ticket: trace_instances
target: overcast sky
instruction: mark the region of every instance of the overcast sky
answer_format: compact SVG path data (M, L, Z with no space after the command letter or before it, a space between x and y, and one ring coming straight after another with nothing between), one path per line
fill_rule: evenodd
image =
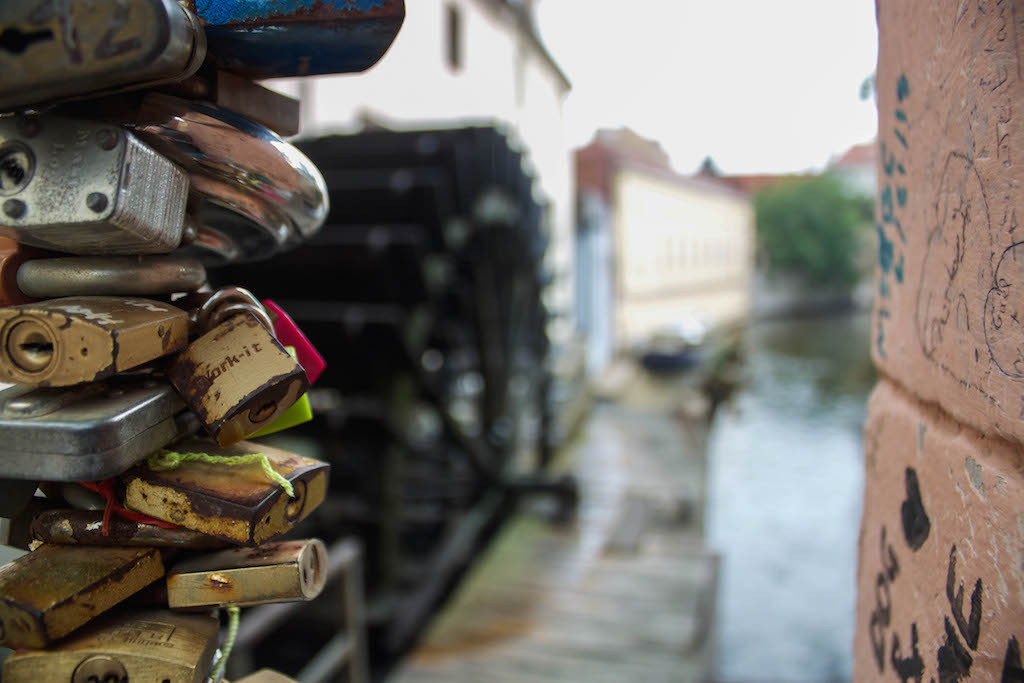
M877 124L873 100L859 100L860 85L874 70L878 50L873 0L540 0L536 16L544 42L574 85L565 107L567 129L573 146L585 144L596 128L626 126L663 144L678 171L692 172L708 154L725 173L785 172L824 167L830 156L874 137Z

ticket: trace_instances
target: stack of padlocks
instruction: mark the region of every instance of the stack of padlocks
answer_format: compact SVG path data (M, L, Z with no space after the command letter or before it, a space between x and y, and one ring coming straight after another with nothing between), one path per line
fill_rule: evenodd
M0 235L0 381L15 385L0 392L0 515L8 520L7 544L31 550L0 569L0 645L16 650L4 661L3 680L102 683L221 680L240 606L313 599L325 584L327 556L320 540L275 541L312 512L327 496L328 464L247 440L309 419L307 389L324 364L282 310L238 287L209 291L204 265L263 258L317 231L328 211L323 179L309 160L278 136L297 129L297 103L260 87L243 76L295 74L229 68L231 39L260 34L260 23L216 32L219 54L206 37L218 18L172 0L126 0L117 2L5 3L0 9L0 69ZM401 25L402 4L397 2L391 16L382 18L344 8L315 19L332 41L340 28L390 20L373 45L360 47L368 63L318 65L319 72L362 69L378 59ZM219 608L227 608L229 630L221 649ZM116 32L138 36L111 43Z

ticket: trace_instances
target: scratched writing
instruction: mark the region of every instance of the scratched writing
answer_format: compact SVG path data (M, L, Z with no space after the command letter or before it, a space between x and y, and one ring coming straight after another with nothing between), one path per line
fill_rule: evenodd
M168 312L170 309L156 305L152 302L143 300L126 300L122 302L126 305L143 309L148 311L157 313L162 312Z
M83 318L89 321L93 321L101 325L109 325L123 323L123 320L113 319L111 312L97 312L84 306L75 304L53 304L52 307Z

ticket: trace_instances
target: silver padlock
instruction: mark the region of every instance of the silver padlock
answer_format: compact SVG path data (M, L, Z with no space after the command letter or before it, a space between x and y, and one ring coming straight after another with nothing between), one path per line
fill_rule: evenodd
M175 439L193 433L199 426L194 417L184 411L185 406L175 390L165 382L137 378L133 380L100 382L66 388L28 390L24 387L13 387L0 392L0 477L15 479L58 481L94 481L117 475Z
M205 33L195 15L175 0L26 0L0 3L0 29L5 37L0 43L0 111L27 105L82 96L91 97L115 91L180 80L193 74L203 62L206 54Z
M134 135L114 125L59 117L43 116L0 118L0 235L26 244L79 255L146 254L171 252L182 241L189 180L182 170L138 140Z

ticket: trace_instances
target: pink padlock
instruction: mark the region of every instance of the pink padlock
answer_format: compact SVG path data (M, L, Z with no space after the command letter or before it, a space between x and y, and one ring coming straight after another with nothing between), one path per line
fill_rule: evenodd
M295 357L304 370L310 384L313 384L322 373L327 363L291 318L278 306L272 301L268 299L261 302L273 321L275 336L282 345L294 347L296 353Z

